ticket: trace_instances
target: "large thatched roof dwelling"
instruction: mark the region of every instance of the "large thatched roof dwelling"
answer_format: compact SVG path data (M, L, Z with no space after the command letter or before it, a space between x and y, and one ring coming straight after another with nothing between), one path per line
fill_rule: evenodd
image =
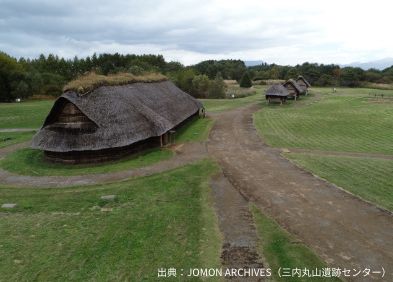
M298 76L298 79L297 77L296 82L300 87L303 91L303 93L307 93L309 87L311 87L311 84L302 76Z
M90 88L88 94L81 94L76 90L68 90L56 100L40 131L34 137L32 143L33 148L44 150L47 158L54 161L72 163L83 163L114 159L139 150L146 147L162 145L168 137L168 132L181 124L189 118L204 111L201 103L175 86L172 82L159 80L150 82L135 82L131 84L100 86L94 89Z
M289 91L290 95L288 96L295 98L295 100L302 94L304 93L303 89L297 84L295 80L291 79L289 79L282 85Z
M288 90L281 84L274 84L266 90L265 97L269 104L270 103L273 101L278 100L281 104L286 101L288 97L290 94Z

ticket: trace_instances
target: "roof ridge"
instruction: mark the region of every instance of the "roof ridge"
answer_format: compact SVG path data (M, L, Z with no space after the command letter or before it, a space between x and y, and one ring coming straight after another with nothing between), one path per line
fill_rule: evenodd
M63 93L71 91L75 92L81 96L88 94L99 88L103 86L118 86L131 84L136 83L151 83L165 81L169 79L160 73L154 72L146 73L142 75L135 75L128 73L120 73L109 75L101 75L94 72L89 72L69 82L64 86Z

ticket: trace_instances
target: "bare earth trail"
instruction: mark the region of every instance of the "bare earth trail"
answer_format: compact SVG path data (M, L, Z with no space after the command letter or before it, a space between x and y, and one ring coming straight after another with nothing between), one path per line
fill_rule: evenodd
M235 268L252 268L256 269L266 267L268 267L263 257L258 253L257 248L258 237L249 207L248 201L237 191L223 174L220 173L211 179L211 184L219 226L221 232L223 236L223 243L221 253L221 261L224 268L232 269ZM257 275L246 277L232 277L231 281L269 281L265 278Z
M281 156L279 150L271 148L263 144L255 129L251 115L261 107L254 105L214 115L215 122L208 141L208 154L218 161L225 176L240 193L264 212L270 215L282 226L301 240L310 247L331 266L343 268L358 269L371 268L379 271L383 266L387 273L383 281L393 281L393 217L391 213L383 211L351 195L299 168ZM373 279L381 279L374 274ZM369 277L364 281L370 281Z
M39 129L23 128L12 128L10 129L0 129L0 133L4 133L19 132L34 132L38 130Z
M0 185L27 188L57 188L84 185L91 185L124 180L130 178L150 175L174 169L207 157L205 143L187 143L176 146L172 148L175 152L175 156L171 158L146 167L137 168L133 169L101 174L94 174L71 176L27 176L19 175L0 169ZM0 159L4 157L7 154L17 149L23 148L29 146L29 141L0 149Z

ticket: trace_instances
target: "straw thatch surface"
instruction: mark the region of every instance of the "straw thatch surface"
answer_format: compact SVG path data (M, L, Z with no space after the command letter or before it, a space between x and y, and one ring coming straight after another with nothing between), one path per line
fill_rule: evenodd
M295 80L291 79L287 80L284 84L283 83L284 87L289 85L293 85L292 86L298 94L300 94L304 92L304 90L299 86Z
M297 80L295 81L299 81L300 80L304 82L304 83L307 87L311 87L311 84L302 76L298 76Z
M290 94L288 90L281 84L274 84L266 90L266 96L273 96L286 97Z
M141 75L135 75L128 73L119 73L106 76L97 74L92 72L85 75L81 76L74 80L66 84L63 89L64 92L68 91L72 91L77 92L80 94L84 94L90 92L99 87L102 86L123 85L132 83L141 82L149 83L152 82L158 82L167 80L167 77L161 74L157 73L148 73Z
M203 107L200 102L178 88L170 81L149 83L136 83L119 86L101 86L85 96L72 91L67 92L57 99L41 129L34 137L32 143L33 148L56 152L82 151L89 150L99 150L127 146L148 138L162 135L196 113ZM52 126L63 107L68 102L72 103L89 119L95 124L94 131L83 131L57 130Z

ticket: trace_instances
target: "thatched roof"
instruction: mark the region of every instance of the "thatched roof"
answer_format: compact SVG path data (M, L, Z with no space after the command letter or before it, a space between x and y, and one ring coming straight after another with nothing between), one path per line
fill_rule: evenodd
M170 81L148 83L136 83L118 86L102 86L85 95L80 95L73 91L66 92L56 100L40 131L34 137L32 143L33 148L56 152L82 151L89 150L98 150L126 146L148 138L162 135L188 118L199 111L203 107L200 102L178 88ZM50 125L54 123L59 113L68 102L72 103L91 121L96 125L95 132L72 132L65 130L54 130Z
M290 94L288 90L281 84L274 84L266 90L266 96L276 96L285 97L289 95Z
M159 73L147 73L140 75L135 75L128 73L121 73L111 74L106 76L97 74L93 72L90 72L67 83L63 88L63 92L72 91L77 92L80 94L85 94L90 92L99 87L103 86L122 85L140 82L150 83L151 82L158 82L168 80L167 77Z
M296 81L302 80L306 85L307 87L311 87L311 85L303 76L299 75Z
M303 93L304 91L297 83L295 80L291 79L287 80L284 84L283 83L284 87L288 85L292 85L293 87L298 93L299 94Z

